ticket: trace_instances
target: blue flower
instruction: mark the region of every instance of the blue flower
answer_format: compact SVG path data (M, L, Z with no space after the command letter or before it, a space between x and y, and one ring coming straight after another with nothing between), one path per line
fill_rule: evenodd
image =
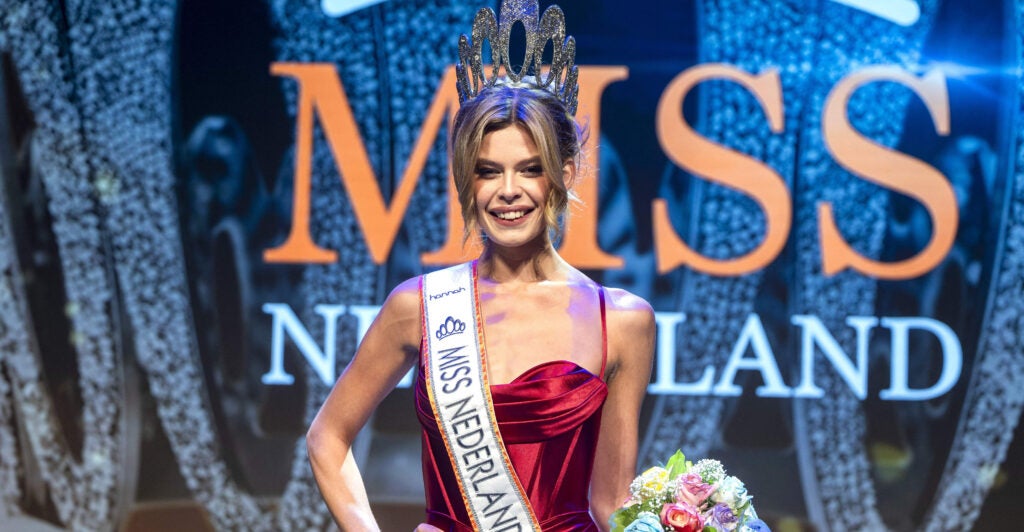
M770 528L769 528L765 522L759 519L755 519L744 523L743 530L753 532L771 532Z
M736 529L738 524L739 519L726 504L719 503L712 508L710 519L705 524L720 532L725 531L732 531Z
M641 512L633 522L625 528L624 532L664 532L660 518L656 515L650 512Z

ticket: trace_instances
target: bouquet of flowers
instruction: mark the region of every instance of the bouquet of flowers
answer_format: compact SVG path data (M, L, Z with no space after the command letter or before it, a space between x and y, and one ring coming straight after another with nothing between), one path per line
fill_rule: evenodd
M694 464L686 459L682 452L677 451L663 467L652 467L633 480L630 486L630 496L621 507L612 514L609 522L613 532L692 532L711 531L768 532L769 528L757 516L744 484L736 477L726 475L724 468L718 460L704 459Z

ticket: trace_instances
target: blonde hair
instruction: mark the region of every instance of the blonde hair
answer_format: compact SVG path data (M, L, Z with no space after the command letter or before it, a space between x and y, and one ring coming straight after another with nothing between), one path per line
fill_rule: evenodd
M482 90L479 95L463 104L455 117L451 135L452 170L465 226L464 240L477 229L476 204L473 183L480 147L486 134L512 126L522 127L532 139L538 150L542 168L551 186L543 214L548 230L557 238L561 236L561 220L570 199L575 199L571 191L572 183L565 183L564 168L569 161L579 167L583 132L568 113L560 100L552 93L536 87L525 78L523 82L502 84Z

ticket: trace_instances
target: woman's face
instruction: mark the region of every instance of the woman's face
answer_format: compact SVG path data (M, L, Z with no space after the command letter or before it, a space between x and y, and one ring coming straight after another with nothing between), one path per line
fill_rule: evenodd
M544 218L544 211L550 187L549 179L544 173L538 150L530 135L520 126L509 126L486 134L482 140L474 173L474 186L478 224L492 245L508 248L515 248L530 244L546 244L547 228Z

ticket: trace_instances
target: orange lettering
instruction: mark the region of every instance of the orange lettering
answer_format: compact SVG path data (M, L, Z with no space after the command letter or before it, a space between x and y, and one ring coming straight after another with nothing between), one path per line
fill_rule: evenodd
M621 257L608 254L599 248L597 238L598 216L598 190L600 159L600 101L605 88L611 83L628 77L628 68L619 66L609 67L589 67L579 66L579 117L586 117L589 134L588 144L593 143L593 149L585 150L585 158L584 167L593 171L593 179L584 178L577 181L574 189L582 204L582 208L573 210L572 215L567 217L565 230L559 251L565 260L577 267L591 269L621 268L623 264Z
M337 253L320 247L311 240L309 226L311 173L313 110L315 100L314 95L321 92L312 86L318 82L330 85L330 80L324 80L329 75L332 79L335 75L331 65L312 65L306 66L289 63L273 63L270 70L274 75L292 75L300 81L299 102L297 112L295 165L291 232L283 244L275 248L264 250L264 258L265 262L316 263L329 263L337 260Z
M423 265L447 265L460 263L479 256L482 251L482 247L478 239L471 237L463 244L462 240L465 229L465 225L461 215L461 209L456 188L454 182L454 177L449 170L447 191L448 215L448 233L444 245L438 250L423 253L420 258ZM455 70L452 66L446 72L438 87L436 99L440 99L443 92L447 108L452 111L448 115L448 131L450 131L454 120L454 110L459 106L457 90L455 84ZM438 129L434 128L432 140L437 135ZM430 110L433 112L434 104Z
M379 265L385 261L391 249L415 187L445 116L457 103L453 68L449 68L441 80L400 183L390 205L386 205L369 160L350 106L333 64L273 63L271 67L271 74L294 77L300 84L298 109L292 226L286 241L280 246L264 251L264 260L268 262L325 263L337 260L336 252L319 247L312 240L309 229L313 119L315 112L328 119L320 121L342 180L349 194L354 213L364 235L372 260ZM449 245L453 234L461 238L462 222L459 216L449 214Z
M727 64L706 64L693 67L681 73L669 84L659 102L657 110L657 136L664 151L675 164L712 182L734 189L751 197L764 212L766 219L766 234L759 246L742 257L719 260L706 257L694 251L678 236L669 219L665 200L657 199L652 202L653 227L658 271L664 273L685 264L700 272L721 276L738 276L763 268L776 258L784 246L790 229L792 213L791 200L784 181L772 168L754 158L723 147L697 134L681 115L682 104L688 92L699 83L711 79L724 79L736 82L754 94L765 113L772 131L778 133L784 128L781 84L777 71L770 69L757 77Z
M920 253L906 260L889 263L879 262L860 255L845 242L835 223L831 206L827 201L818 204L819 231L822 253L822 267L824 275L834 275L847 268L882 279L908 279L924 274L938 265L952 247L958 227L958 210L954 192L944 175L932 166L907 155L877 144L861 135L850 124L846 110L851 95L861 86L874 81L892 81L908 87L921 97L930 113L939 134L948 136L950 125L949 103L944 77L939 70L932 71L920 79L896 67L881 66L866 68L850 75L838 83L827 98L823 112L823 136L827 147L836 161L846 169L866 180L909 196L921 202L931 217L933 230L931 239Z

